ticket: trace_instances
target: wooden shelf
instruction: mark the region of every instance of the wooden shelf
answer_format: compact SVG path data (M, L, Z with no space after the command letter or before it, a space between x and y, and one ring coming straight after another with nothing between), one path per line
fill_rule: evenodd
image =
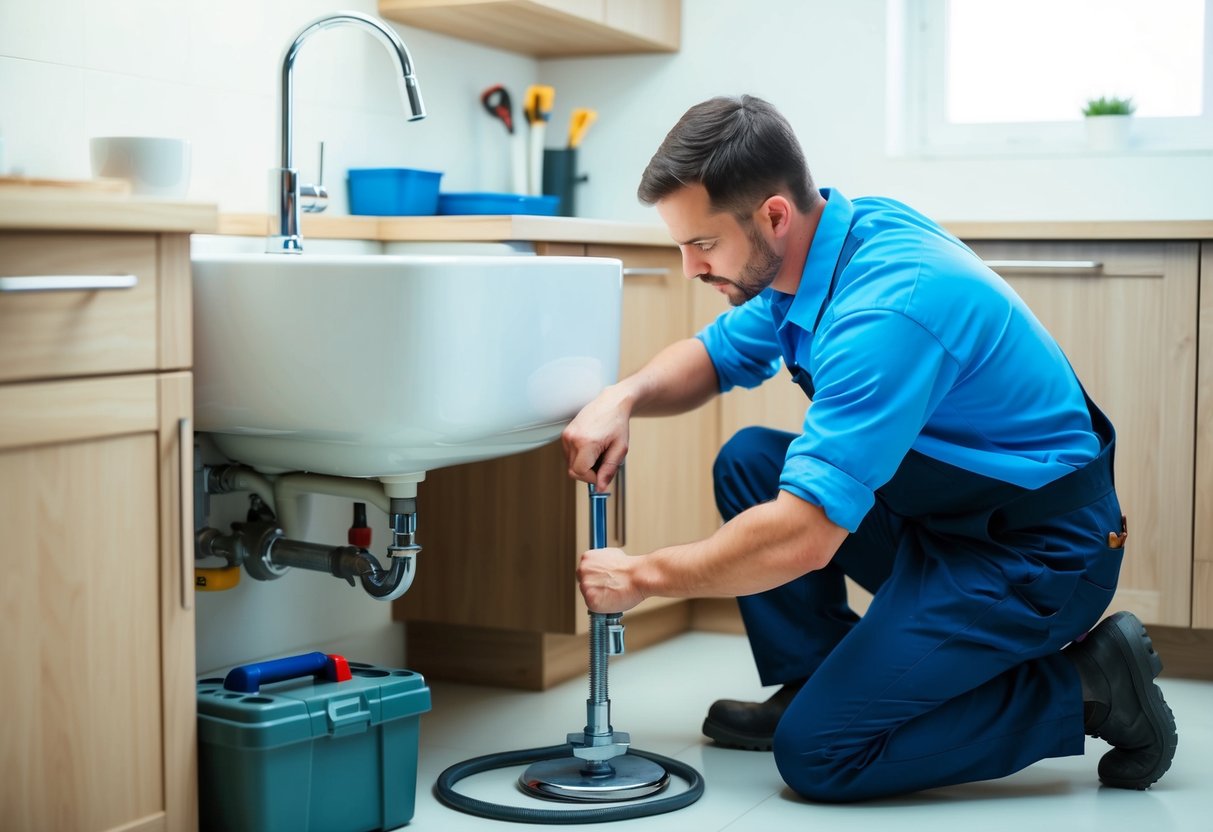
M593 55L677 52L680 44L681 0L469 0L379 0L379 12L385 18L405 25L437 32L501 49L542 58L571 57Z

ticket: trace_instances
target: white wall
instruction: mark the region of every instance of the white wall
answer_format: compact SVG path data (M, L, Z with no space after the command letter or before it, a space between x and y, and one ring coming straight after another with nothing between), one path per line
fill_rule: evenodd
M277 88L282 51L301 27L323 13L348 9L376 14L377 0L27 0L0 0L0 135L6 140L8 165L31 176L89 178L88 138L99 135L160 135L187 138L193 142L192 198L216 202L226 211L266 211L268 204L268 171L279 164ZM295 163L307 178L315 174L317 141L326 140L326 175L335 211L345 212L344 169L359 166L406 166L445 171L445 190L506 190L508 184L505 130L480 109L479 91L498 82L520 91L537 78L536 60L405 27L397 27L410 50L430 115L426 121L407 123L387 51L366 32L349 27L318 32L304 44L295 67Z
M560 134L574 105L596 108L601 116L582 145L580 164L591 180L577 194L580 215L656 222L655 211L636 203L635 188L641 172L667 131L689 106L714 95L748 93L767 98L785 113L799 134L817 183L836 186L848 195L877 194L900 198L941 220L989 220L1210 219L1213 215L1213 153L1088 157L1019 158L946 161L889 157L886 153L886 0L764 0L684 0L682 50L675 55L542 61L539 68L543 79L558 86L553 122Z

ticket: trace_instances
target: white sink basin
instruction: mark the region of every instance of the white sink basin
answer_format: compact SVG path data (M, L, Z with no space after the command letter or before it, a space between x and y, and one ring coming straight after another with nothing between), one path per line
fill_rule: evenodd
M354 477L408 476L439 467L527 451L554 439L580 408L617 377L620 327L621 263L606 258L457 255L196 254L193 258L195 422L228 457L268 473L303 471Z

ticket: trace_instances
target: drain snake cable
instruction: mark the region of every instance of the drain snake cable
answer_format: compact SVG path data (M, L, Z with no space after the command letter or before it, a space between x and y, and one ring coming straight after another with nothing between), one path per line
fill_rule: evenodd
M704 780L695 768L680 761L651 752L629 749L627 753L656 763L688 783L688 790L661 798L628 804L577 810L551 810L495 804L455 792L455 783L469 776L492 770L570 756L570 744L564 744L490 754L454 764L442 772L435 783L434 792L437 799L451 808L484 818L516 822L542 824L610 822L660 814L680 809L697 801L704 792Z

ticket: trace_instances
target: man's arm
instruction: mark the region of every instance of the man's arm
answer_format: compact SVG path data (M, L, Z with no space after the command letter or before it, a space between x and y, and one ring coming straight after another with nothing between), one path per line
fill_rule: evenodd
M623 612L650 596L681 597L741 596L768 590L827 564L849 533L829 520L820 507L781 490L775 500L744 511L703 541L659 549L647 555L630 556L618 549L592 550L583 554L578 570L579 585L591 611Z
M572 478L592 483L606 489L628 450L628 422L632 416L651 416L672 415L695 409L718 393L718 381L715 369L704 345L696 339L688 338L674 343L660 352L636 373L609 387L585 407L563 432L562 441Z

